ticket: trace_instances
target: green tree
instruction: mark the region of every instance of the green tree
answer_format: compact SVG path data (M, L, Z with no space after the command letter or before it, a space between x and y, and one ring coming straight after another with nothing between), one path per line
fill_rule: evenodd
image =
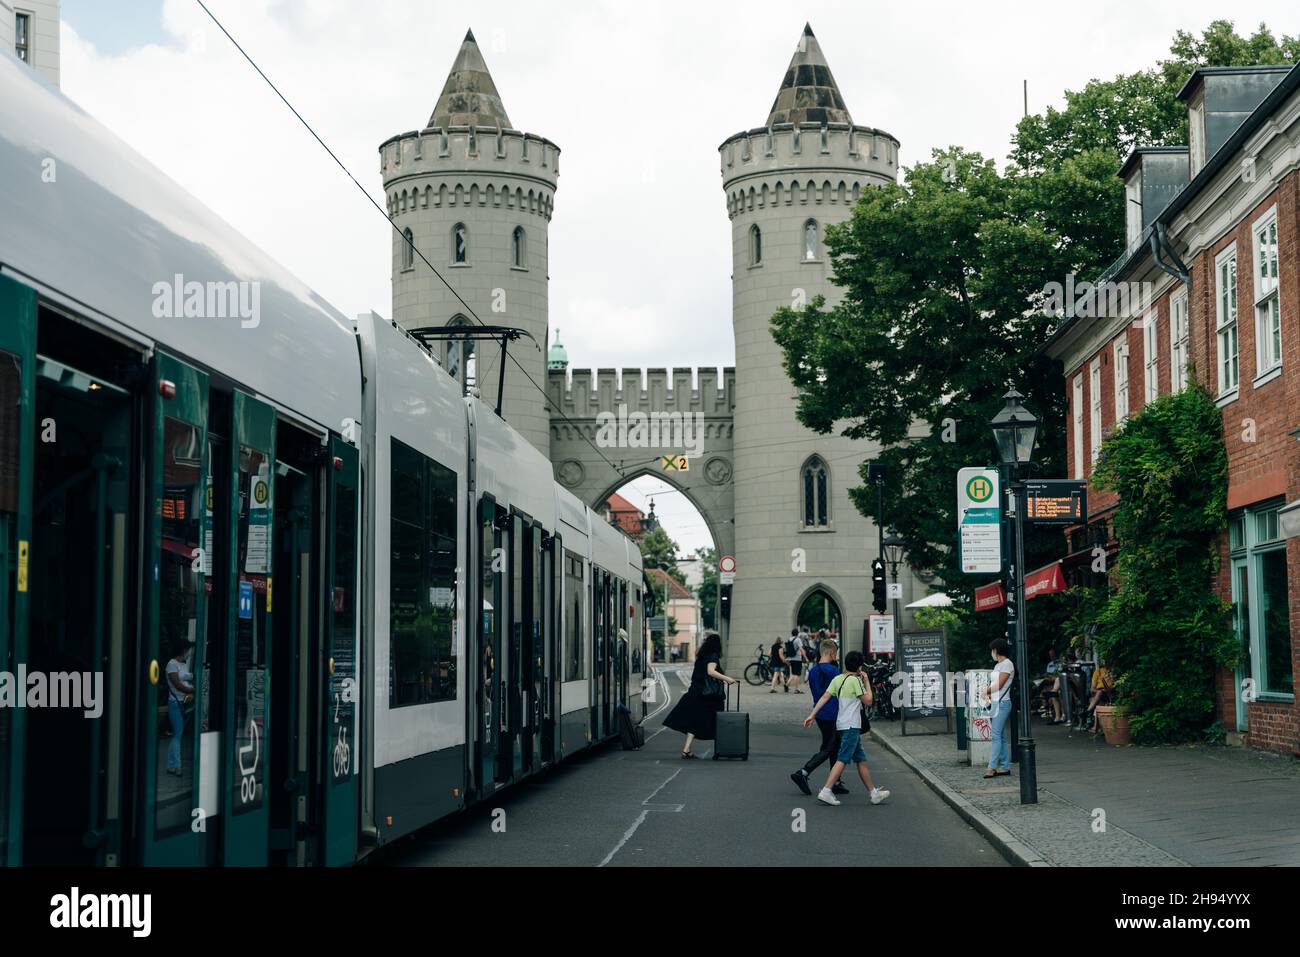
M1097 486L1119 494L1113 521L1120 548L1115 571L1116 587L1097 619L1096 646L1104 661L1114 669L1118 699L1130 713L1134 738L1140 742L1185 740L1199 737L1213 720L1215 666L1233 667L1241 653L1229 620L1230 607L1213 593L1214 576L1219 564L1218 543L1227 522L1227 459L1220 412L1212 396L1198 384L1178 394L1160 397L1127 421L1104 443L1093 478Z
M644 564L648 567L658 567L663 569L673 578L680 583L685 584L685 577L677 565L678 545L661 526L657 526L640 540L639 544Z
M702 580L697 592L700 605L701 623L705 629L717 630L718 625L716 618L718 595L718 570L717 565L718 557L715 548L697 548L692 557L700 562Z

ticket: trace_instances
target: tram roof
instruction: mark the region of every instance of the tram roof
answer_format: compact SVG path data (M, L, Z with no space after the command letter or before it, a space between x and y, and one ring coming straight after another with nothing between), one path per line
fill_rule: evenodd
M105 318L185 359L228 376L267 399L336 431L344 419L361 417L360 378L355 337L350 320L14 56L0 52L0 183L0 268L45 289L68 307ZM201 283L205 311L225 300L231 283L240 284L245 308L228 317L168 318L178 299L172 292L163 303L163 286L174 290L179 275L183 294L187 283Z

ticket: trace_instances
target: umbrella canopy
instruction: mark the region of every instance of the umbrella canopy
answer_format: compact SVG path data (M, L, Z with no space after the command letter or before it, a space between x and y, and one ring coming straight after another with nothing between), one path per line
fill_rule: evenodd
M944 593L935 593L905 606L908 609L939 607L948 607L953 604L952 600Z

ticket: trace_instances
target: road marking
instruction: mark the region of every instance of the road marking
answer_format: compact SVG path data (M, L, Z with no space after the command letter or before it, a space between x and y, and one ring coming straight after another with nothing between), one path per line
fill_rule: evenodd
M645 716L644 721L654 717L671 703L671 694L666 681L662 680L662 675L656 671L654 678L656 684L663 689L665 698L664 702L652 712Z
M621 839L618 843L601 862L597 867L603 867L610 862L617 853L627 842L635 832L639 826L646 818L649 812L648 810L642 810L640 814L630 828L626 831Z
M651 793L643 802L643 807L647 804L665 787L677 776L680 774L682 769L678 768L671 776Z
M682 769L678 768L672 775L660 785L642 802L643 808L637 818L625 833L616 845L597 866L602 867L608 864L630 839L651 811L680 812L685 805L650 805L649 802L665 787L681 773Z

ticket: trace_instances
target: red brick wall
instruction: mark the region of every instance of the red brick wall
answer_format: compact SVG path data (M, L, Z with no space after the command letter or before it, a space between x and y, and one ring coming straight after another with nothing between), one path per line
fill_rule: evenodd
M1265 501L1282 493L1288 502L1300 497L1300 442L1287 434L1300 426L1300 246L1297 241L1297 218L1300 213L1300 172L1292 171L1271 195L1243 216L1236 227L1192 263L1194 301L1191 311L1192 347L1197 379L1217 394L1216 281L1214 263L1217 255L1236 241L1238 269L1238 336L1240 380L1238 398L1223 408L1223 428L1229 463L1229 508L1236 508ZM1253 223L1276 203L1279 232L1279 282L1282 325L1283 375L1255 389L1253 381L1257 373ZM1300 746L1300 715L1294 703L1254 702L1247 705L1248 744L1269 750L1290 751ZM1287 550L1293 676L1300 676L1300 541L1292 540ZM1221 672L1216 683L1219 717L1228 729L1235 729L1235 682L1231 672ZM1223 600L1231 600L1231 574L1226 537L1220 544L1220 566L1216 591Z
M1300 497L1300 441L1287 433L1300 427L1300 223L1300 171L1291 171L1269 197L1245 214L1230 233L1188 265L1193 279L1189 300L1191 374L1217 395L1217 361L1215 257L1235 240L1238 260L1238 339L1240 380L1238 398L1223 408L1224 432L1229 461L1229 504L1232 509L1285 495L1288 502ZM1282 325L1283 370L1281 376L1255 389L1256 360L1253 223L1276 203L1279 233L1279 282ZM1114 426L1115 415L1114 338L1078 366L1065 370L1065 390L1070 407L1066 424L1070 476L1074 474L1073 420L1074 376L1083 375L1084 478L1090 478L1091 408L1090 366L1095 357L1101 358L1101 404L1103 435ZM1295 703L1253 702L1248 705L1249 745L1283 752L1300 748L1300 712ZM1293 675L1300 679L1300 540L1292 540L1287 548ZM1172 383L1172 352L1169 340L1171 298L1185 288L1179 283L1156 304L1159 351L1158 381L1160 394L1168 394ZM1129 349L1129 414L1137 414L1144 405L1143 337L1140 325L1131 325L1118 335L1127 337ZM1235 729L1235 679L1231 672L1221 671L1216 679L1217 712L1227 729ZM1215 586L1220 597L1230 601L1231 587L1226 534L1219 544L1220 567ZM1115 495L1089 487L1089 511L1094 515L1115 505Z

